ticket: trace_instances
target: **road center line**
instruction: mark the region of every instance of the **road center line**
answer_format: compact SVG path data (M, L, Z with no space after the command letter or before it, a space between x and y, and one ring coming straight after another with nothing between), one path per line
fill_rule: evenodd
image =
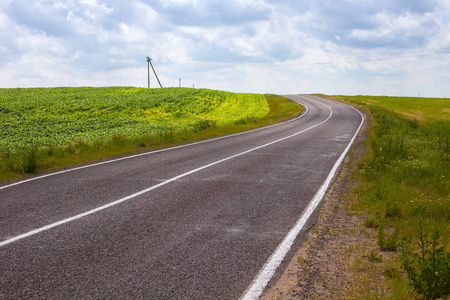
M276 140L228 157L200 167L179 175L143 190L128 196L96 208L74 216L33 230L0 242L0 247L2 247L20 240L48 230L73 221L95 213L124 202L144 194L182 178L208 168L221 163L257 150L280 142L286 140L310 130L327 122L332 117L332 109L326 105L330 110L330 114L325 120L317 124L293 134Z

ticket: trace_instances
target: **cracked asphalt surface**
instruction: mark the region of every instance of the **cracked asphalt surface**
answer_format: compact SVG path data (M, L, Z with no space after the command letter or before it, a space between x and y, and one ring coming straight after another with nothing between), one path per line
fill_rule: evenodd
M348 144L361 122L361 115L354 109L341 103L313 96L292 95L288 96L308 108L307 112L299 118L277 125L242 134L148 154L58 174L12 186L0 186L0 241L4 243L0 248L0 299L239 299L272 253L300 216L327 176L335 162ZM102 210L12 242L6 242L17 236L94 209L150 188L156 185L160 186Z

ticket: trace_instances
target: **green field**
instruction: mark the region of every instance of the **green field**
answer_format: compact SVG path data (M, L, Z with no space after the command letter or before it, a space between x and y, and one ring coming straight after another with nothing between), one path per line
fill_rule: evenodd
M270 95L234 93L203 89L177 88L150 89L129 87L107 87L103 88L83 87L77 88L63 87L61 88L32 88L0 89L0 180L16 179L32 173L55 170L76 164L80 164L138 151L145 151L237 132L285 120L301 113L302 107L282 97Z
M364 295L348 295L352 298L356 297L392 299L406 299L417 298L417 293L429 299L449 296L450 290L450 99L360 96L331 96L331 98L356 104L370 111L372 122L371 130L367 144L367 155L359 164L359 169L355 175L358 186L352 192L351 209L366 216L364 224L367 229L373 228L377 233L375 238L378 248L375 253L396 253L395 259L385 261L379 266L374 262L364 283ZM380 272L384 273L385 283L374 280ZM374 288L371 293L367 294L369 284L382 288ZM385 288L390 292L382 295L376 292Z
M41 146L61 146L76 142L93 143L110 139L114 136L136 137L150 133L163 134L170 131L193 130L202 124L209 123L216 126L221 126L249 118L261 118L269 112L269 107L263 95L251 94L238 94L226 92L199 89L177 88L153 89L118 87L98 88L40 88L18 89L0 89L0 149L12 151L32 145Z
M401 115L409 119L416 120L422 123L427 123L439 121L450 120L450 99L444 98L426 98L404 97L371 96L335 96L334 98L348 101L355 104L369 106L375 106L388 109Z

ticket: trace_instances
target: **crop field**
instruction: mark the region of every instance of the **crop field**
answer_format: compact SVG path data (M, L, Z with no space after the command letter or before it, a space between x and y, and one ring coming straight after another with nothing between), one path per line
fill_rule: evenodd
M365 107L369 110L372 117L372 127L367 145L367 155L359 164L359 169L355 175L359 184L352 192L351 208L367 217L364 222L365 231L375 233L374 237L377 248L372 251L374 259L371 268L378 273L369 273L364 280L365 286L360 289L367 291L370 284L390 291L389 294L372 294L369 298L404 299L418 298L418 293L428 299L444 298L450 296L450 99L359 96L333 96L329 98L342 100ZM377 274L384 274L384 281L376 281Z
M61 88L34 88L0 89L0 181L18 179L37 172L49 172L70 166L88 163L116 156L162 148L178 144L191 142L243 131L285 120L299 115L303 110L301 106L280 96L273 95L245 94L203 89L177 88L152 89L128 87L109 87L101 88L83 87L75 88L63 87Z
M134 137L152 133L161 134L167 132L185 130L194 130L203 124L220 126L251 118L264 117L270 110L264 95L250 94L242 94L200 89L178 88L151 89L124 87L86 88L38 88L0 89L0 150L5 151L13 151L34 145L38 147L62 146L75 142L93 143L110 139L117 136Z

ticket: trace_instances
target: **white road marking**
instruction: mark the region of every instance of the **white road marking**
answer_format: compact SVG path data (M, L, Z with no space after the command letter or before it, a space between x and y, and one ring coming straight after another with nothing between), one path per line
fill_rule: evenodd
M168 184L169 183L187 176L202 170L218 164L257 150L288 139L310 130L325 123L331 118L332 114L331 108L327 106L330 110L330 114L327 119L317 124L298 132L271 142L222 159L187 172L162 182L158 184L128 196L91 210L74 216L36 229L0 242L0 247L7 245L39 233L76 220L95 213L124 202L131 199Z
M264 130L273 127L282 125L287 123L292 122L302 117L308 112L308 108L304 105L298 102L297 103L305 107L305 111L299 116L293 119L287 121L258 128L251 130L233 134L215 138L192 143L182 145L148 152L133 155L124 157L91 164L60 171L39 176L23 180L10 184L4 186L0 186L0 190L25 183L41 179L48 177L83 169L111 163L129 159L153 154L168 151L200 144L228 138L240 135L251 133L257 131Z
M362 119L360 124L356 132L346 148L334 165L326 179L308 205L306 209L296 223L276 249L250 285L241 297L242 300L251 300L258 299L280 264L290 249L296 238L308 220L323 198L330 184L340 165L344 159L354 141L364 122L364 117L358 110L351 106L349 106L357 111L361 115Z

